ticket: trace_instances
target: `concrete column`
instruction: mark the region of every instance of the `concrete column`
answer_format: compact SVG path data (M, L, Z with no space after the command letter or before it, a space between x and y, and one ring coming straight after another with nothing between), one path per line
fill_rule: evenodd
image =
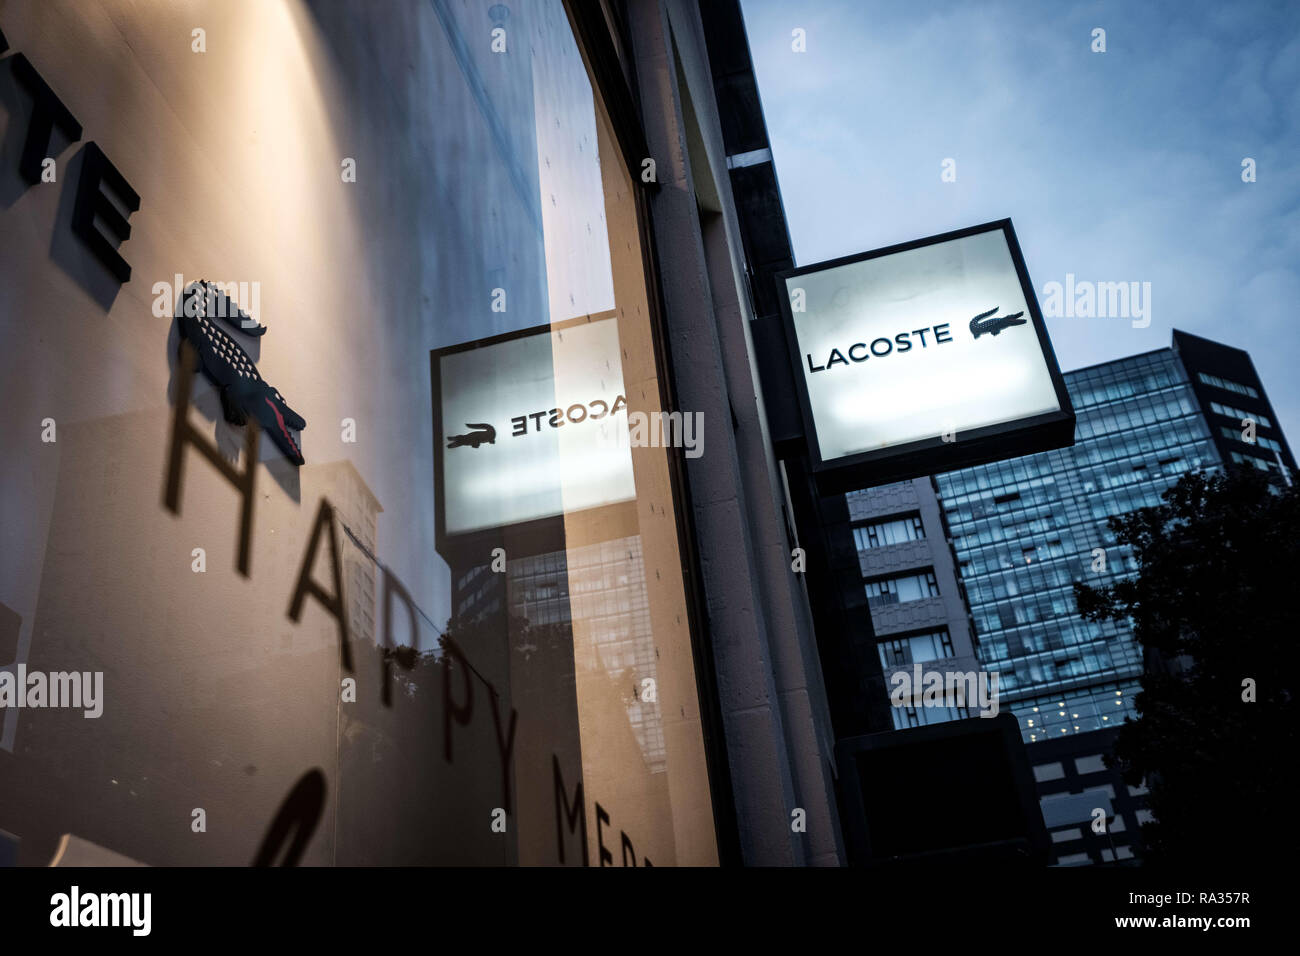
M666 311L666 322L678 404L683 411L705 413L705 455L685 462L705 597L744 863L756 865L838 864L842 858L831 776L832 738L803 589L791 570L790 542L782 516L783 489L767 431L750 335L743 257L705 49L695 5L687 0L632 0L627 9L648 142L661 184L651 205ZM792 832L792 811L803 810L807 832ZM702 221L696 195L707 207Z

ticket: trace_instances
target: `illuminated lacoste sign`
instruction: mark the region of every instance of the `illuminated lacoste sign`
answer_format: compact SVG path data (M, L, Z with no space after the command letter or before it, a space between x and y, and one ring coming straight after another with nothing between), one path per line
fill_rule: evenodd
M1009 220L1002 221L794 270L779 277L798 394L814 471L821 487L858 487L939 472L1071 443L1074 416Z

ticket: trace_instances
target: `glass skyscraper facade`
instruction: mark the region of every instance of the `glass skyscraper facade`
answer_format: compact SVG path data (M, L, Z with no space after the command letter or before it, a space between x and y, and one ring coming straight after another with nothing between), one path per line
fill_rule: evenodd
M983 669L999 673L1000 709L1015 714L1029 754L1056 866L1120 863L1135 858L1137 828L1152 817L1144 802L1145 787L1128 785L1103 762L1125 717L1136 717L1135 700L1144 666L1143 653L1126 622L1087 622L1078 615L1072 583L1106 584L1138 571L1131 550L1119 544L1107 525L1108 518L1160 503L1162 493L1187 472L1245 464L1273 473L1278 482L1292 482L1296 463L1248 354L1242 351L1175 330L1172 346L1065 374L1077 417L1074 446L953 472L935 477L940 507L973 627L974 649ZM1095 807L1105 808L1108 829L1100 836L1088 828Z
M1002 706L1017 715L1026 744L1115 727L1134 714L1134 700L1143 666L1142 654L1126 622L1085 622L1078 614L1072 587L1075 580L1100 585L1137 570L1129 549L1119 544L1106 524L1110 517L1160 503L1161 493L1186 472L1219 468L1228 460L1277 471L1285 440L1267 413L1237 406L1267 404L1255 385L1239 383L1191 366L1178 346L1198 356L1241 352L1176 332L1174 346L1067 373L1065 377L1077 414L1076 442L1072 447L943 474L935 479L975 627L979 659L986 669L998 672ZM1241 435L1246 418L1259 430L1252 444Z
M1126 624L1086 622L1078 616L1072 582L1104 583L1135 570L1129 550L1118 544L1107 526L1107 518L1160 502L1161 493L1187 471L1218 467L1222 463L1181 362L1168 348L1068 373L1065 377L1077 414L1075 446L958 471L936 477L976 630L980 660L987 669L998 671L1002 706L1016 713L1026 743L1116 726L1131 714L1142 668L1142 654Z
M1142 785L1130 785L1104 762L1126 717L1136 717L1136 699L1146 660L1127 622L1082 620L1072 587L1076 581L1103 586L1138 571L1134 556L1107 527L1109 518L1161 503L1162 493L1187 473L1245 464L1271 473L1278 483L1293 481L1296 463L1250 357L1241 350L1175 330L1171 346L1065 374L1077 419L1073 446L918 479L849 492L844 496L856 566L842 568L839 587L846 606L865 604L885 681L923 661L942 671L980 670L998 673L998 710L1015 715L1030 762L1055 865L1122 864L1138 856L1138 828L1152 818ZM889 709L895 731L975 716L973 711L944 706L894 706ZM1106 830L1092 830L1096 808L1105 810Z

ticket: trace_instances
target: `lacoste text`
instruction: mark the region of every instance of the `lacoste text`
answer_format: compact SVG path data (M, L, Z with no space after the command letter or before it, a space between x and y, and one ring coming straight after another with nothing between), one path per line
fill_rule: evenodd
M833 369L837 364L850 365L850 360L854 363L866 362L871 355L880 358L895 352L901 354L912 350L914 346L910 336L918 336L922 350L927 348L926 335L933 332L933 343L938 344L953 342L948 322L939 325L906 332L901 332L891 338L887 336L877 338L869 344L862 342L854 343L846 349L832 348L828 354L824 365L817 365L811 352L805 355L809 373L815 373Z

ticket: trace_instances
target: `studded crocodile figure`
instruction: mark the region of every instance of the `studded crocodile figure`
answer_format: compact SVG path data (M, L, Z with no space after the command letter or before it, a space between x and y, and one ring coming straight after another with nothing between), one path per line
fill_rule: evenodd
M998 309L997 305L991 309L974 317L971 321L969 327L975 339L986 333L996 336L1005 328L1027 324L1027 319L1018 318L1023 315L1023 311L1006 316L989 319Z
M254 363L238 342L212 319L220 318L244 334L262 335L267 329L253 322L223 293L204 279L186 289L178 318L182 339L192 344L198 354L202 371L218 389L225 420L240 427L252 416L289 460L300 466L304 463L303 455L290 430L299 431L305 428L306 421L290 408L278 391L261 377Z

